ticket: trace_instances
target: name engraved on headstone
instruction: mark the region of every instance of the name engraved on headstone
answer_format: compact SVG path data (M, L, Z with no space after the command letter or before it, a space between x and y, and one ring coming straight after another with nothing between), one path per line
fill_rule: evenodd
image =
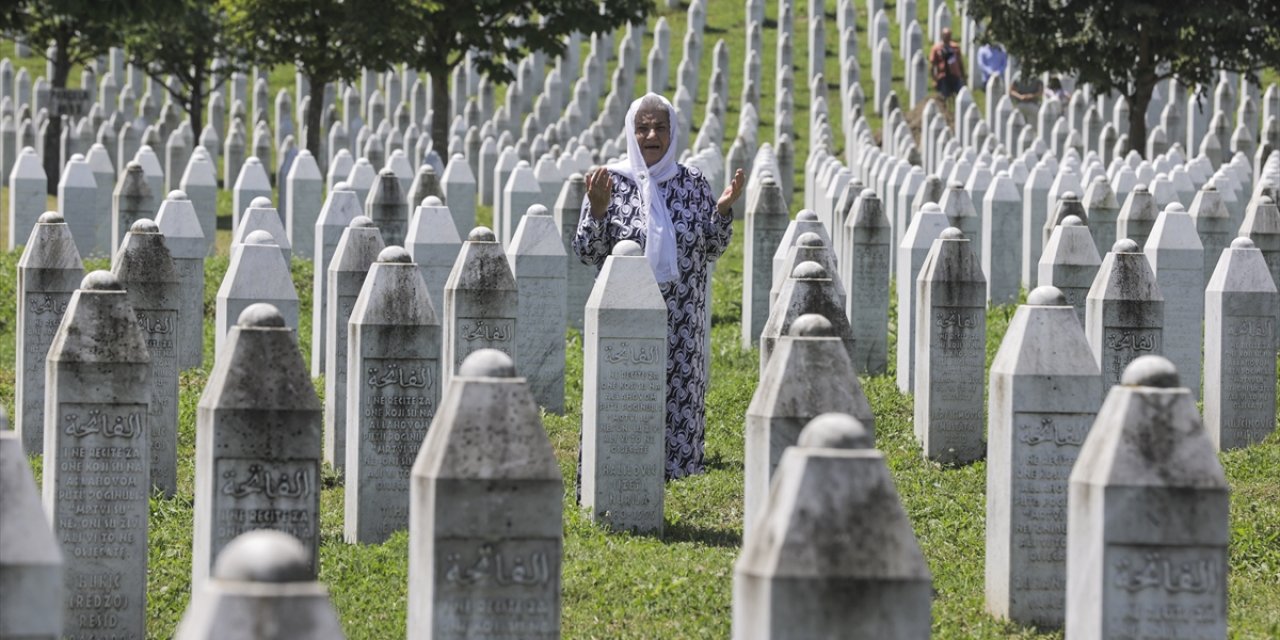
M26 294L23 322L23 335L19 338L24 353L22 377L17 384L21 384L26 380L44 380L45 376L47 354L70 301L73 291L65 292L34 292ZM39 412L44 403L44 394L26 393L23 400L27 407L26 412Z
M603 337L599 340L602 365L597 388L597 425L598 455L603 457L599 464L597 503L607 508L609 522L619 530L630 529L634 523L648 528L655 520L661 522L662 486L645 480L664 474L661 465L638 462L664 459L663 425L650 424L664 415L666 380L661 339L619 339Z
M217 458L214 467L214 499L212 507L216 524L212 538L212 550L215 557L225 545L242 533L258 529L270 529L284 532L303 540L313 540L319 523L314 520L314 494L319 491L319 463L315 460L298 460L228 457Z
M150 445L153 476L168 477L176 477L176 469L165 469L176 465L176 460L170 455L166 455L166 451L175 451L178 425L174 424L161 429L165 417L178 414L172 406L178 395L178 362L177 358L178 312L174 310L155 310L135 308L136 324L144 336L147 348L151 356L153 397L150 410L152 433ZM153 477L153 482L160 483L160 477Z
M401 529L408 520L409 482L413 463L437 409L439 366L438 361L424 358L365 358L364 384L366 396L362 427L369 446L364 450L360 468L362 487L379 496L380 500L368 503L374 507L371 528L392 530ZM398 499L387 495L390 491L404 496Z
M1275 424L1264 418L1249 418L1240 416L1256 416L1258 411L1271 408L1275 392L1269 372L1276 366L1270 345L1274 345L1276 337L1275 318L1270 316L1226 316L1225 321L1225 342L1222 346L1222 359L1224 363L1224 378L1229 378L1229 384L1223 384L1221 432L1220 442L1259 442L1274 430Z
M936 450L945 450L954 446L970 448L971 435L975 424L983 424L984 416L980 402L975 404L974 398L982 399L984 384L983 356L973 357L985 352L985 320L982 309L963 307L943 307L934 309L935 340L936 357L931 361L930 394L933 413L930 419L940 438ZM944 408L957 405L961 407L971 406L977 409Z
M1138 328L1124 327L1104 327L1101 369L1104 389L1119 383L1124 370L1133 360L1144 355L1161 355L1162 330L1160 327L1142 327Z
M455 346L453 367L455 372L466 357L477 350L488 348L496 349L515 359L515 318L479 318L459 317L457 321L457 341Z
M547 588L559 574L560 550L554 540L507 538L477 543L474 539L441 538L436 541L436 581L437 590L434 627L438 638L559 638L559 625L553 601L547 598Z

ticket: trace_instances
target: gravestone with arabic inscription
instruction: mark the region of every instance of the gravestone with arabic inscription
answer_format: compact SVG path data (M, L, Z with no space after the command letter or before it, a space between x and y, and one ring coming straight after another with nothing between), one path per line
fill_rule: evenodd
M192 578L192 586L198 590L208 577L219 552L240 534L257 529L274 529L297 537L306 549L308 577L315 577L318 567L322 410L294 336L283 315L272 304L258 303L247 306L229 332L197 407Z
M72 296L83 277L83 266L69 227L58 213L45 212L34 226L17 266L17 326L16 333L15 428L21 434L24 451L33 455L44 451L46 356Z
M442 311L442 378L446 389L451 378L466 357L476 350L491 348L504 352L520 365L516 338L518 309L518 292L515 279L501 245L492 230L486 227L476 227L470 231L446 283Z
M1136 242L1126 238L1117 241L1103 260L1087 297L1085 329L1096 361L1101 371L1104 397L1111 387L1119 382L1125 367L1139 356L1161 354L1164 347L1164 298L1148 261Z
M110 255L114 256L124 236L135 221L142 218L150 218L155 212L152 206L153 197L141 163L131 162L120 173L113 195Z
M1144 252L1164 297L1164 346L1162 354L1173 362L1180 372L1184 385L1191 390L1193 397L1200 398L1202 353L1201 345L1205 307L1204 249L1193 220L1179 202L1168 204L1159 215L1144 247Z
M667 305L637 242L620 241L605 262L586 306L584 328L583 422L580 503L589 509L593 520L602 521L615 530L661 533L663 526L664 483L666 452L667 388Z
M1070 472L1099 407L1101 376L1074 308L1056 287L1042 285L1029 294L1027 303L1018 307L992 364L989 389L985 578L987 611L1000 618L1047 628L1058 628L1064 624L1066 512L1065 493ZM1083 239L1092 247L1092 239L1086 234Z
M516 280L518 290L517 351L520 355L521 369L538 404L553 413L562 413L564 408L566 311L567 284L564 266L567 258L555 221L544 206L535 203L520 217L507 250L507 257Z
M373 182L365 201L365 215L372 220L379 230L383 238L388 245L402 246L405 242L405 238L409 223L409 214L408 203L399 178L393 170L384 167Z
M19 434L0 426L0 590L5 594L0 600L0 635L9 638L53 639L62 637L63 617L64 555L50 528Z
M560 637L561 568L563 541L563 480L533 397L508 355L485 348L468 355L445 394L413 468L410 491L408 638L556 639Z
M863 190L854 207L849 226L853 230L848 239L852 251L842 259L849 261L848 270L849 276L843 285L849 290L846 305L850 325L853 331L855 353L853 361L856 372L870 374L883 373L887 368L890 267L890 255L893 233L881 201L874 191Z
M179 280L180 315L183 319L178 328L180 334L178 364L181 369L201 366L203 362L203 346L205 270L204 266L207 248L201 225L192 203L182 191L172 191L161 205L156 221L175 266Z
M821 315L830 321L852 359L854 355L854 343L852 330L845 314L845 305L836 286L832 273L816 262L809 261L798 264L784 282L763 330L760 342L760 372L765 371L778 340L789 333L791 324L803 314L814 313Z
M1191 392L1180 385L1178 373L1170 361L1160 356L1144 356L1127 365L1120 383L1110 389L1070 476L1068 502L1066 626L1068 638L1098 637L1225 638L1227 634L1227 599L1229 520L1228 485L1213 442L1202 425Z
M172 497L177 491L178 389L179 362L178 357L181 344L180 326L184 323L201 321L182 317L178 274L162 234L154 221L144 218L134 223L116 254L112 271L126 291L139 329L143 332L151 359L151 382L153 393L149 411L151 483L167 497Z
M1038 281L1041 286L1051 286L1057 288L1076 311L1080 326L1084 328L1088 292L1097 274L1101 260L1097 252L1095 238L1078 216L1068 216L1054 228L1045 245L1038 267Z
M408 527L410 475L414 461L441 399L441 327L422 276L407 250L394 246L383 249L370 267L350 317L348 344L346 468L344 534L349 543L383 543L393 532Z
M144 332L139 329L128 296L119 280L110 272L94 271L86 276L72 298L48 352L44 452L43 503L66 559L64 629L66 637L143 637L146 631L149 499L151 492L148 406L152 399L151 366Z

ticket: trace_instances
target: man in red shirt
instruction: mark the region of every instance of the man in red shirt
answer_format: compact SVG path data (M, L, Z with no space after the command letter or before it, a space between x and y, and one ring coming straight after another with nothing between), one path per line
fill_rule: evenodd
M942 28L940 41L932 47L930 55L931 72L938 91L944 100L948 100L957 93L964 84L963 67L963 61L960 49L952 40L952 33L950 28Z

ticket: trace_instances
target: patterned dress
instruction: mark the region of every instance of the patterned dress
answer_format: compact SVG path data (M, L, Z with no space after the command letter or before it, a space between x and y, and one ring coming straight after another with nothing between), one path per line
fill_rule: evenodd
M708 264L724 253L732 234L732 215L722 217L716 213L716 198L707 181L697 169L678 164L676 176L661 185L675 228L679 279L659 285L668 308L667 408L665 476L670 479L704 472L705 425L707 304ZM573 243L574 251L584 263L601 268L616 242L630 239L644 247L646 240L646 222L641 216L641 198L638 185L629 179L611 172L611 200L605 217L598 219L591 216L589 201L584 197L577 231Z

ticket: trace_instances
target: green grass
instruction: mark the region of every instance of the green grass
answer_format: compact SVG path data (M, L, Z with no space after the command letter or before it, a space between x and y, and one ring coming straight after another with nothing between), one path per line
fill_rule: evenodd
M757 381L758 352L739 349L743 248L740 221L730 248L718 264L713 285L712 372L707 404L707 474L667 485L664 538L607 533L589 521L571 501L582 394L581 335L569 331L565 415L544 414L543 419L566 483L562 616L564 638L671 638L726 637L729 632L733 565L742 535L743 417ZM912 432L912 398L897 391L891 373L861 381L876 416L877 446L883 451L934 577L933 633L942 638L1062 637L994 620L983 611L985 463L949 468L922 460ZM1280 479L1280 435L1260 445L1221 456L1232 486L1229 619L1233 638L1280 637ZM322 494L320 579L327 584L349 638L381 639L405 636L408 535L400 533L381 545L347 545L341 539L343 489L330 481ZM180 382L179 492L173 500L152 500L148 620L148 637L170 638L189 600L195 407L209 374L208 365L184 373ZM724 38L730 52L728 114L723 128L730 137L737 130L746 32L740 0L710 0L695 128L701 121L716 39ZM802 203L803 165L808 152L807 25L804 3L796 3L794 36L797 192L792 203ZM212 362L215 293L226 269L230 229L230 194L219 195L219 256L207 261L205 337L206 364ZM760 142L773 141L773 104L776 3L770 3L763 40ZM0 307L0 397L13 415L14 309L11 302ZM828 104L838 146L842 142L834 0L826 7ZM294 260L294 279L302 304L299 343L305 357L310 355L311 264ZM988 314L988 364L1000 342L1014 307L993 307ZM666 15L672 31L670 75L674 87L687 5ZM865 3L856 2L863 86L871 94ZM0 300L14 301L16 253L0 253ZM270 72L271 93L294 83L288 67ZM894 64L896 91L906 107L901 61ZM0 233L7 222L7 200L0 192ZM42 74L43 62L29 59L16 62ZM866 111L874 129L880 124L869 103ZM484 207L477 213L481 225L492 217ZM644 60L651 45L651 27L641 53ZM0 56L11 53L11 43L1 43ZM918 2L922 25L928 3ZM644 87L643 64L635 86ZM41 460L32 459L38 477Z

